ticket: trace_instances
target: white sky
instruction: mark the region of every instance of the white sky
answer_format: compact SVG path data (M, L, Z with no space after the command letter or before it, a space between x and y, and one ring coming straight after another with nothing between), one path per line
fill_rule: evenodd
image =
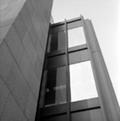
M81 13L85 18L87 18L91 19L94 26L99 43L105 60L110 76L118 98L120 104L120 77L119 79L120 71L120 53L119 55L120 49L120 33L119 35L120 27L120 0L54 0L52 15L54 19L54 22L62 21L65 19L73 18L75 17L79 17Z
M94 79L92 71L91 63L90 61L86 61L84 62L70 65L70 80L71 84L70 82L71 86L70 84L71 88L71 101L85 100L88 99L98 97L97 91L96 88Z

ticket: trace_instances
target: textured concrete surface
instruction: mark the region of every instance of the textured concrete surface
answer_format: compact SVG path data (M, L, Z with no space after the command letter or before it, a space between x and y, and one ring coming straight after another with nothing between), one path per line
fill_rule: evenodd
M0 45L0 121L34 121L38 96L40 84L42 69L44 58L46 44L47 40L49 25L52 4L52 0L27 0L10 28Z
M23 4L24 4L26 0L0 0L0 38L1 42L3 38L4 38L11 26L16 17L23 6Z

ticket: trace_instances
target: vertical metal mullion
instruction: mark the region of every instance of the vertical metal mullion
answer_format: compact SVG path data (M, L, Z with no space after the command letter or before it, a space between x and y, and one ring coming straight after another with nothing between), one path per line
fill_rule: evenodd
M66 62L66 90L67 104L67 120L70 121L71 121L71 113L70 115L71 107L71 99L70 86L70 78L69 65L69 59L68 46L68 32L67 31L68 29L66 19L65 22L65 48Z

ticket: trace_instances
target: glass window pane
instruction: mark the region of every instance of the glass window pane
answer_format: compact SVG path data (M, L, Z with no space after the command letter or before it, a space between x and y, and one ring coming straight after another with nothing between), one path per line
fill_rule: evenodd
M83 32L83 27L79 27L77 28L76 28L68 30L68 47L72 47L84 44L86 43L85 39L84 30Z
M64 67L60 67L56 69L51 69L47 71L47 83L46 88L45 101L45 105L48 106L48 105L51 106L49 105L61 104L66 102L66 68Z
M79 63L71 65L70 66L70 77L71 93L71 99L72 103L73 101L77 101L86 99L93 98L98 96L96 88L94 79L92 70L90 61L86 61L86 62Z
M49 39L48 50L48 54L50 52L64 50L65 48L65 32L63 31L59 31L61 32L52 33L50 34Z

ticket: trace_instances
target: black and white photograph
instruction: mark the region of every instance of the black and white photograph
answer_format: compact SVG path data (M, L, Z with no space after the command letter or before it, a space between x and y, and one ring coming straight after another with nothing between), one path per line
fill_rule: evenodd
M120 121L120 0L0 0L0 121Z

